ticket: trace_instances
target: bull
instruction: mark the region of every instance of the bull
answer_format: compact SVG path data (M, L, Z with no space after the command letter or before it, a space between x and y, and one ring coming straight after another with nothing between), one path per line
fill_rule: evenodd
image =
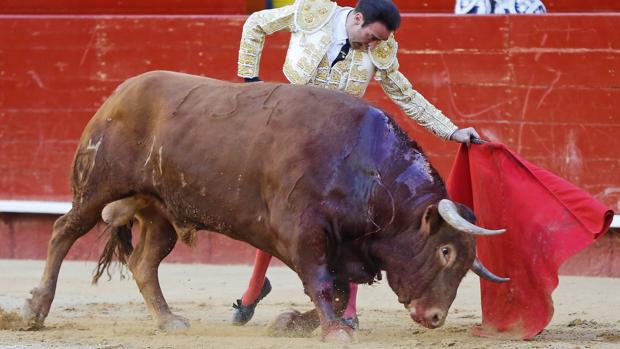
M323 339L352 339L355 333L339 320L348 299L348 282L373 283L385 271L388 283L413 320L431 329L443 325L459 284L469 269L493 281L507 281L492 274L475 257L475 235L499 234L504 230L487 230L473 224L475 217L470 209L449 200L444 183L421 150L387 114L358 99L324 89L283 84L236 84L180 73L157 71L130 78L119 86L94 115L83 131L73 162L71 181L73 198L71 210L55 222L42 279L24 306L24 316L33 328L41 327L52 303L62 261L75 241L92 229L102 216L110 226L110 238L100 259L94 281L99 278L115 254L128 265L149 309L161 329L171 329L188 326L187 320L171 312L163 296L158 279L158 266L179 240L191 244L198 230L211 230L248 243L277 257L298 274L316 309L305 313L289 312L281 315L272 329L310 332L320 325ZM131 242L131 231L126 224L134 217L139 221L141 238L134 249Z

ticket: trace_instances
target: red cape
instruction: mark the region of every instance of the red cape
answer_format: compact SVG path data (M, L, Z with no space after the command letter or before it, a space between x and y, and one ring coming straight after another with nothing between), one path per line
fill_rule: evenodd
M503 145L495 143L487 143L483 145L461 146L447 183L451 198L472 208L477 216L477 224L488 229L506 228L507 232L501 235L477 238L477 255L485 266L496 275L510 278L509 283L497 284L481 279L482 325L474 329L474 335L523 339L531 338L541 332L551 320L554 308L551 294L558 284L558 269L566 259L587 246L607 231L613 218L613 212L580 188L553 174L522 159Z

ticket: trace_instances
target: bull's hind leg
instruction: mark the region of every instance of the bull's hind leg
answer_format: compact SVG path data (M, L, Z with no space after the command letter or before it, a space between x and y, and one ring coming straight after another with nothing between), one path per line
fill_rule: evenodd
M49 242L46 262L43 275L38 286L31 291L32 298L26 301L22 314L28 329L37 329L42 327L44 321L49 312L55 293L59 273L62 262L69 250L76 240L92 229L99 219L99 213L103 207L103 202L99 205L92 205L76 207L72 208L68 213L62 216L54 223L52 236Z
M147 207L137 215L140 225L141 234L139 242L129 259L129 267L151 314L155 317L158 328L169 331L190 327L188 320L172 313L163 295L158 278L158 268L160 263L173 249L177 240L177 235L172 225L152 207Z

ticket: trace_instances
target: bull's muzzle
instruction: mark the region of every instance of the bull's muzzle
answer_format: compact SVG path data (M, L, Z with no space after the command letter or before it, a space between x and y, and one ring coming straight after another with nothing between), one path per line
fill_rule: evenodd
M443 325L447 316L447 311L441 309L436 307L427 308L427 309L417 304L418 303L414 300L406 307L409 309L412 320L418 323L427 328L432 329L437 328Z

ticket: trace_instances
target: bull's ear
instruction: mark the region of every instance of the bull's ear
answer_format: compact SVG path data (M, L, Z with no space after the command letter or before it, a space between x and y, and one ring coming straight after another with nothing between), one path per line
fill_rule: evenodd
M438 211L438 205L432 204L427 207L422 217L421 223L420 230L423 234L430 235L439 230L439 228L442 222L442 219Z

